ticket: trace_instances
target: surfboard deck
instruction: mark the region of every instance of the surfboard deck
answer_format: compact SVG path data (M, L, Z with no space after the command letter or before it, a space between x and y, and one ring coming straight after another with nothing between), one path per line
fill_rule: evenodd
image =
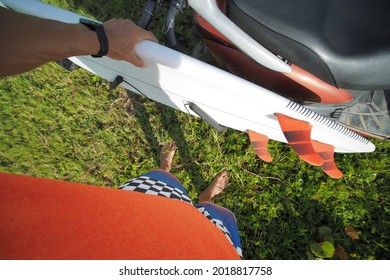
M113 81L119 76L123 79L120 86L160 103L189 114L199 116L189 108L193 103L219 125L232 128L241 131L249 131L263 135L273 140L291 144L298 145L290 140L305 132L299 127L309 123L308 138L310 147L313 140L333 147L334 152L348 153L361 152L371 152L375 150L375 146L368 140L334 121L318 114L303 106L252 83L215 67L151 41L142 41L136 47L136 54L148 64L145 68L139 68L125 61L117 61L107 57L99 58L94 58L90 56L75 57L69 58L75 63L81 67L109 81ZM81 15L44 3L38 0L1 0L7 7L23 13L70 23L78 23ZM299 121L294 129L286 129L282 122L287 120L280 115ZM294 149L304 160L303 151ZM312 162L319 163L318 158Z

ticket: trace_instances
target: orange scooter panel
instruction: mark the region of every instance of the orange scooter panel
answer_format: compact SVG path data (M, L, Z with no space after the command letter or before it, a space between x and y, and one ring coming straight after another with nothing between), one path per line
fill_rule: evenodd
M347 90L337 88L323 81L306 71L302 69L295 65L291 65L292 70L293 69L292 73L284 74L284 75L313 92L317 94L320 98L320 103L340 103L352 101L353 97Z

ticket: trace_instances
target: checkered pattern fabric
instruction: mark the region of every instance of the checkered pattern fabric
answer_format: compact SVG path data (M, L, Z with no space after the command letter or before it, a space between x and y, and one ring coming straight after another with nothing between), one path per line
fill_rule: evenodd
M141 176L131 180L119 187L120 189L141 192L147 194L155 195L183 201L192 204L191 200L185 193L180 190L169 185L161 181L153 179L147 176Z
M194 205L206 218L207 218L219 229L221 230L229 241L235 248L239 256L242 258L242 249L239 247L234 246L234 244L232 240L232 237L229 231L221 220L213 218L205 208L206 207Z

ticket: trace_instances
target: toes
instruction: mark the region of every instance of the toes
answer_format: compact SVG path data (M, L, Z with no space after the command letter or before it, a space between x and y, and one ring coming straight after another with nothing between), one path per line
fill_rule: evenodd
M223 171L219 174L221 182L224 186L223 186L224 188L227 183L229 179L229 177L226 171Z
M176 143L175 142L171 142L168 144L172 151L175 151L176 149Z
M176 143L174 142L170 142L164 146L161 151L163 155L167 155L171 153L174 153L176 150Z
M160 168L168 172L170 171L171 166L174 155L176 151L176 146L175 142L170 142L163 147L161 151L160 162Z

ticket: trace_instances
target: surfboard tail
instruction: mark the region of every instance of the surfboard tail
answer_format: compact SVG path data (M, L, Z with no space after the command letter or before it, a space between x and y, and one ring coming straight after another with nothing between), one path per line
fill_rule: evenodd
M248 134L253 148L260 159L264 160L266 162L270 162L272 161L272 157L268 151L268 147L267 147L269 139L270 138L266 136L250 130L248 130Z
M277 113L276 115L282 130L289 144L298 155L302 159L312 165L316 166L320 166L323 171L332 178L340 178L344 175L337 167L334 161L334 157L335 147L321 142L317 141L311 139L311 133L312 127L310 123L296 119Z

